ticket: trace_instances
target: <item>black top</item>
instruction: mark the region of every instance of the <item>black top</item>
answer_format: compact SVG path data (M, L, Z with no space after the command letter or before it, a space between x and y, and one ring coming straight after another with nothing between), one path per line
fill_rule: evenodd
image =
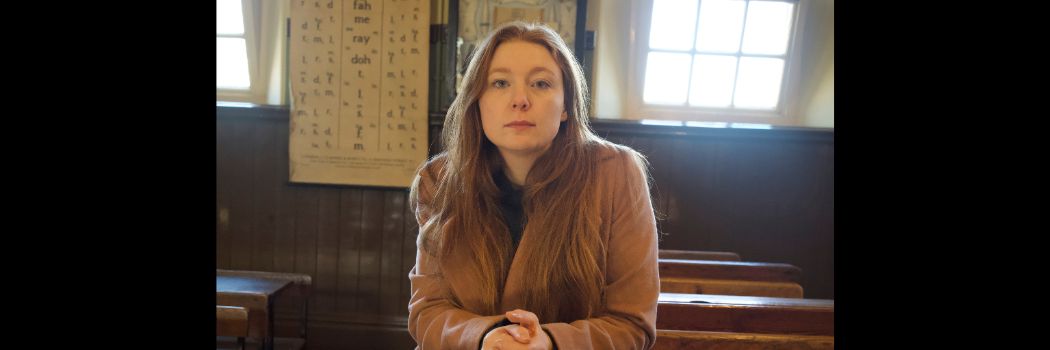
M520 188L512 184L508 178L502 173L496 173L495 180L500 190L500 210L507 225L512 239L513 245L512 251L515 251L521 238L524 225L524 214L522 204L522 192Z

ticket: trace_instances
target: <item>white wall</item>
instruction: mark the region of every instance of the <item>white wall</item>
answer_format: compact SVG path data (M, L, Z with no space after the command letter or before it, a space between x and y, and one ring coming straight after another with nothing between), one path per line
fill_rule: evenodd
M630 43L629 38L631 18L630 13L631 1L615 0L588 0L588 12L597 11L596 23L588 23L595 26L596 41L595 46L594 71L593 102L594 110L592 114L598 118L618 119L623 117L627 78L627 69L629 62Z
M803 75L807 78L802 81L801 87L802 91L800 103L797 111L801 125L816 127L834 128L834 0L810 0L809 5L807 32L806 37L815 39L805 48L803 64Z

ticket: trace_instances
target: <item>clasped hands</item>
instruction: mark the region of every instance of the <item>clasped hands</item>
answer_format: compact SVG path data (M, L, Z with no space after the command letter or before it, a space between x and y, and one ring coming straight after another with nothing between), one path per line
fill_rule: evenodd
M519 309L506 312L506 316L509 321L516 324L508 325L496 328L488 332L484 337L482 341L482 350L513 350L517 349L538 350L549 350L553 348L552 341L545 331L541 328L537 316L531 312Z

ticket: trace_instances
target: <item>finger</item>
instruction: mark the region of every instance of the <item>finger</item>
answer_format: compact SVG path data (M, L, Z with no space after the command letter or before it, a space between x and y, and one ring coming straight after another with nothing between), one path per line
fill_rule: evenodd
M512 322L517 323L531 331L532 333L536 333L538 330L539 324L537 316L534 313L523 310L518 309L510 311L505 314L508 320Z
M505 331L514 338L517 342L528 344L531 338L531 332L527 329L523 327L516 325L510 325L504 327Z
M534 323L538 323L538 317L533 313L528 311L517 309L506 312L506 317L512 322L519 323L531 321Z

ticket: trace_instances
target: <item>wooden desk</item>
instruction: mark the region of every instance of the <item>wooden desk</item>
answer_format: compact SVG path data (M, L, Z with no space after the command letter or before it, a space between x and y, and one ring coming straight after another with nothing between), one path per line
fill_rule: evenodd
M312 277L306 274L281 272L240 270L216 269L217 276L242 277L252 277L276 280L288 280L293 284L281 291L281 298L275 301L274 308L274 317L282 316L282 306L296 306L299 310L300 323L299 332L299 336L305 344L307 336L309 313L309 301L312 295ZM276 337L277 345L281 345L281 338Z
M273 348L273 315L272 310L273 298L290 285L291 281L285 281L253 277L233 276L216 276L216 299L217 305L239 306L248 309L249 325L249 336L262 338L263 349L269 350Z
M723 332L808 335L834 336L834 301L822 299L775 298L740 296L694 294L661 293L658 302L657 329Z

